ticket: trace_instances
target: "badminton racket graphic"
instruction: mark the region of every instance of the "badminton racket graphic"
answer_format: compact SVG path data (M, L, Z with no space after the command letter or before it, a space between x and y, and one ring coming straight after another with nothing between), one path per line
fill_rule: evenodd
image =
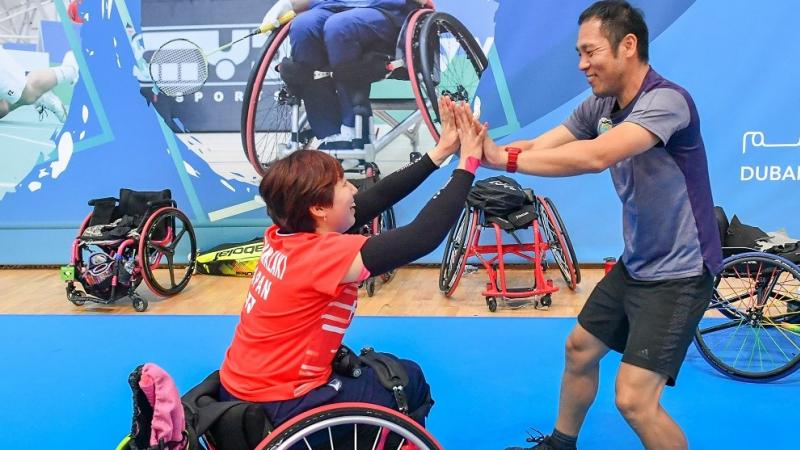
M245 36L224 45L206 54L197 44L189 40L181 38L170 40L157 49L149 60L149 73L159 92L171 97L178 97L191 94L201 89L208 77L208 57L218 52L222 51L243 40L259 34L269 32L293 19L296 14L293 10L278 18L279 25L270 23L261 25Z

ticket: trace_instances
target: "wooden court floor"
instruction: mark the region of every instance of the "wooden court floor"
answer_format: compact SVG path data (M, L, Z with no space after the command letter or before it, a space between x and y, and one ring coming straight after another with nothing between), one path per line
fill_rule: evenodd
M500 305L495 313L489 312L485 299L481 294L489 277L483 269L463 276L453 297L448 299L438 291L438 266L409 266L399 269L394 279L386 284L377 284L374 297L368 297L364 288L360 289L358 314L366 316L441 316L464 317L478 316L557 317L575 317L591 291L603 274L602 268L582 268L582 280L575 291L569 291L559 272L553 269L545 273L560 290L552 295L552 306L546 310L536 308L531 304L516 307ZM66 299L64 282L60 280L58 268L34 269L0 268L0 314L86 314L239 315L250 279L233 277L203 275L195 274L184 291L173 297L161 300L143 284L136 290L151 304L145 313L136 313L127 297L111 305L88 303L78 308ZM507 271L509 286L530 286L530 270L512 269Z

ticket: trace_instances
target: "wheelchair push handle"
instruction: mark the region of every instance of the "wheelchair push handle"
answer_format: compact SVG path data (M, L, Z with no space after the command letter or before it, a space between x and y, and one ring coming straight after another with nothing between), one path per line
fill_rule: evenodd
M113 197L106 197L104 198L100 198L92 199L88 201L88 205L94 207L96 204L110 202L115 202L115 203L119 201L117 198Z
M161 200L151 200L146 203L148 211L153 211L151 210L157 209L161 207L171 206L176 207L176 202L171 199L163 199Z

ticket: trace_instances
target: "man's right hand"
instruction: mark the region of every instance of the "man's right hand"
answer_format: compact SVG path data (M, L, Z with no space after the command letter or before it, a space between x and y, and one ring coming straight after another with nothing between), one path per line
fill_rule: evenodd
M291 11L293 11L293 5L291 0L278 0L266 14L262 21L262 26L268 24L274 27L280 26L279 18Z

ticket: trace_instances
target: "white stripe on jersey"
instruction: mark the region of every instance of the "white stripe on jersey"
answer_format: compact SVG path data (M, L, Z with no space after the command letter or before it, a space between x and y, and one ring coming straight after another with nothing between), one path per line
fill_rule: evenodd
M355 309L355 305L350 305L336 301L335 301L328 303L328 306L341 308L351 312L352 313L354 313L356 308Z
M333 332L335 333L344 335L346 330L345 328L336 327L328 324L323 324L322 327L323 330Z
M329 320L335 322L343 323L346 324L349 322L348 319L339 317L333 315L327 314L321 315L321 319L325 320Z

